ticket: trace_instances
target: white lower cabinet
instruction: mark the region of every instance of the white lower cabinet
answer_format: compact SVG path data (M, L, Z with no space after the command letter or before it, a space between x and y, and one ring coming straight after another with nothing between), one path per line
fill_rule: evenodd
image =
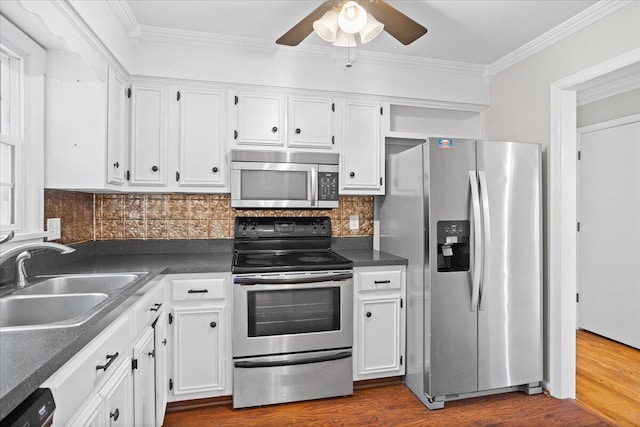
M125 427L134 425L133 390L132 381L131 358L127 357L119 364L112 377L105 384L99 393L104 398L105 406L104 418L107 422L105 424L111 427L121 426Z
M355 381L361 380L404 375L405 333L405 315L404 304L406 289L405 282L406 270L404 266L385 266L381 267L362 267L354 269L354 288L356 305L354 313L354 363L353 372Z
M171 291L172 311L170 318L171 354L173 359L170 367L169 380L170 388L169 401L176 401L221 396L231 394L231 375L232 369L230 323L230 284L231 278L229 273L221 274L188 274L167 276Z

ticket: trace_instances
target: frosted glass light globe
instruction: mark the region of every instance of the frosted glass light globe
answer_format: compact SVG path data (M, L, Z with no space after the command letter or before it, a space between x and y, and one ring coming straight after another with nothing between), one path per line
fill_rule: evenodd
M338 16L338 23L341 30L346 33L353 34L362 30L366 24L367 20L367 13L356 1L347 1L344 5Z

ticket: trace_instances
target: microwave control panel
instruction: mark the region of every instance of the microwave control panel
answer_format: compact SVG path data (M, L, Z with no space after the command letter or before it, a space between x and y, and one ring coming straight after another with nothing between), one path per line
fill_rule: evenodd
M338 172L318 172L318 201L338 201Z

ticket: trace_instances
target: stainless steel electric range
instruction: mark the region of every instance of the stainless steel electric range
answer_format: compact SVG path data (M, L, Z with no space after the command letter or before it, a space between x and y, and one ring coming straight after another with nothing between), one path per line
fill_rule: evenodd
M353 286L352 262L331 251L331 222L329 217L237 217L235 223L233 274L233 336L234 382L233 407L237 408L347 395L352 394Z

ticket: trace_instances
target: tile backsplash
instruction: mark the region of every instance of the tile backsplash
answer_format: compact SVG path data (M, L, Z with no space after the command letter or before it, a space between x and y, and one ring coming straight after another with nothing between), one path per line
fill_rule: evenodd
M373 196L340 196L339 208L322 210L306 210L302 209L284 210L259 210L237 209L230 207L230 194L91 194L50 190L45 190L45 218L58 217L62 218L62 243L77 243L89 240L154 239L216 239L233 238L233 224L236 216L328 216L332 219L333 237L369 237L373 235ZM359 215L359 229L349 230L349 215Z

